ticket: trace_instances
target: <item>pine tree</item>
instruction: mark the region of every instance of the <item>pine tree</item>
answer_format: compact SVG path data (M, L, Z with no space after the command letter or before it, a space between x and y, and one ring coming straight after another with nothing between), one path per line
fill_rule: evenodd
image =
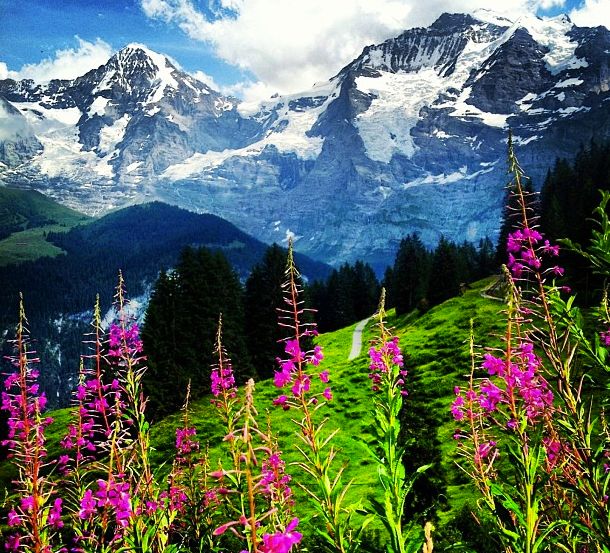
M278 324L278 318L277 309L283 306L282 284L285 278L286 258L286 251L275 243L267 249L261 262L254 266L246 282L244 300L246 325L245 330L247 343L253 366L258 376L263 379L271 377L277 367L276 358L281 357L283 353L283 346L279 341L285 336Z
M393 297L396 313L400 315L408 312L415 308L420 301L426 296L428 285L428 277L430 269L430 256L417 234L411 234L402 240L397 253L393 270Z
M460 271L457 247L442 236L432 258L427 298L431 306L437 305L450 298L457 296L460 292L460 285L462 281Z
M173 412L182 406L189 380L191 384L191 397L195 399L209 392L211 365L215 362L213 357L216 324L221 312L223 316L223 331L228 352L233 361L236 378L241 382L252 373L244 337L244 320L242 290L237 276L222 254L212 253L204 248L199 249L187 248L182 252L175 270L171 275L161 274L154 289L146 315L142 336L149 367L143 380L145 391L149 395L152 414L157 417Z
M356 261L353 270L354 277L353 278L352 301L355 318L358 321L371 316L377 309L380 293L380 285L374 272L371 266L361 261Z

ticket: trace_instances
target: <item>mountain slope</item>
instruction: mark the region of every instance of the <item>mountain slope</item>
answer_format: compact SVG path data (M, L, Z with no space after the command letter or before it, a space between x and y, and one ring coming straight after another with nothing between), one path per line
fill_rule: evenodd
M4 237L12 233L31 228L36 228L53 224L69 227L90 220L86 215L60 205L37 191L6 188L0 187L0 237Z
M477 340L489 345L488 336L502 331L501 303L481 297L481 291L494 280L488 279L475 284L461 296L437 306L424 315L412 314L398 318L391 311L388 319L400 341L409 372L405 383L410 395L404 400L408 426L415 426L415 443L409 442L407 456L417 467L426 464L434 454L436 466L419 476L421 482L436 477L443 487L440 493L430 497L436 502L426 517L435 516L436 523L435 544L442 551L460 538L466 540L471 536L461 536L457 531L462 529L456 519L465 503L475 510L475 493L470 484L466 483L455 465L456 449L452 437L455 431L455 423L449 411L454 397L453 387L464 383L464 376L470 369L468 342L471 317L474 321ZM328 416L327 433L339 429L333 442L337 450L337 466L345 465L344 482L355 479L346 497L347 505L381 493L378 478L366 446L370 447L374 440L372 428L372 393L368 376L367 347L354 361L348 361L354 325L338 331L321 335L315 340L323 347L324 357L319 369L329 371L333 399L319 416ZM294 447L296 426L291 422L291 414L273 406L272 402L278 395L278 390L271 379L256 383L255 399L260 414L269 408L272 426L287 465L300 459ZM213 467L225 450L219 413L206 397L190 404L189 419L203 441L209 444ZM151 437L154 448L154 465L165 463L175 455L175 428L183 423L181 412L153 424ZM56 422L49 428L49 448L51 459L60 454L59 441L65 434L68 416L66 410L53 413ZM295 485L296 515L303 516L312 510L308 497ZM376 334L370 322L365 329L364 340L366 345ZM315 519L307 527L307 534L315 535ZM293 479L301 481L303 477L294 466Z
M49 242L46 238L48 233L66 231L73 226L84 223L90 220L88 216L65 207L36 191L7 188L0 187L0 266L32 260L42 256L53 256L62 253L61 249Z
M457 241L497 237L504 197L506 135L510 125L523 167L538 186L557 156L571 158L581 144L610 138L610 31L604 27L579 28L565 16L544 20L525 14L515 22L481 9L471 15L444 14L428 28L413 28L380 44L366 47L361 55L332 78L301 93L270 99L253 112L212 90L175 67L171 61L141 45L129 45L96 70L73 81L55 81L43 86L28 82L0 81L0 94L22 115L44 150L24 150L20 166L1 158L0 182L35 187L69 205L85 207L94 214L130 202L157 198L195 211L215 213L267 243L295 235L297 249L333 263L361 258L380 266L387 264L402 236L416 230L426 244L432 245L442 236Z
M242 279L248 275L252 266L262 259L267 246L241 231L231 224L213 215L194 213L156 202L122 209L68 231L49 234L48 240L66 254L55 258L43 258L18 265L0 266L0 325L3 341L9 338L17 318L19 292L23 292L32 335L37 339L37 349L45 368L42 375L47 393L54 404L65 404L69 399L82 347L83 334L88 331L96 296L100 294L101 307L104 313L111 307L119 269L123 273L136 316L142 317L148 301L148 296L160 270L172 269L184 246L205 247L224 254ZM327 277L330 267L298 254L296 261L305 276L313 279ZM7 351L10 346L3 342L3 346Z

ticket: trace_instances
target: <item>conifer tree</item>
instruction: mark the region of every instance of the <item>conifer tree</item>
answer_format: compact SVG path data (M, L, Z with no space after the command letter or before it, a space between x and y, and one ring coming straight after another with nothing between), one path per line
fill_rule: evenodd
M177 410L182 406L187 385L191 381L191 398L195 399L210 391L210 368L214 361L213 357L216 324L221 312L223 316L223 329L229 357L235 360L234 372L237 379L242 381L252 373L244 337L243 292L237 276L222 254L189 247L183 250L175 270L171 275L161 274L151 297L142 332L145 351L148 357L148 369L144 378L144 388L150 399L150 406L153 416L158 417Z
M263 379L271 377L277 367L276 359L284 353L283 344L279 341L285 336L277 322L277 309L283 306L282 284L285 279L286 257L286 250L275 244L267 249L261 262L254 266L246 282L244 298L246 324L245 329L247 343L253 366L258 376Z
M428 291L427 297L431 306L437 305L450 298L457 296L460 292L460 285L462 281L460 272L458 254L456 246L442 236L432 258Z
M396 257L393 272L393 297L396 313L400 315L408 312L415 308L420 301L426 296L428 285L428 277L430 269L430 256L417 234L411 234L401 241Z

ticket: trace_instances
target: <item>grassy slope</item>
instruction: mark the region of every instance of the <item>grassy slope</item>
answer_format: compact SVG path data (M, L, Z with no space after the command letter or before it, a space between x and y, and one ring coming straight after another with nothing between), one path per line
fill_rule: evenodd
M47 241L44 233L65 231L76 225L91 220L87 216L59 204L40 193L32 190L22 190L0 187L0 235L11 234L0 241L0 265L7 265L35 259L44 256L56 256L63 251Z
M495 341L490 335L502 332L501 303L481 297L481 292L494 279L487 279L477 283L461 297L452 299L420 316L413 314L397 318L391 310L387 322L395 328L404 352L408 355L409 374L407 382L410 393L406 407L424 403L425 408L434 411L442 453L442 462L449 476L448 509L438 514L441 523L451 520L461 507L473 497L472 487L460 482L459 473L455 466L455 449L452 437L456 426L449 413L455 385L465 384L470 365L468 342L470 322L473 318L477 342L488 346ZM321 413L329 416L328 430L339 428L334 444L339 450L338 463L347 464L345 478L355 480L346 502L353 503L379 491L375 469L362 443L372 443L373 436L370 430L372 398L368 376L367 345L376 332L370 323L363 334L363 350L357 360L347 362L354 326L319 336L319 342L324 348L325 358L319 369L330 370L334 399ZM288 462L298 460L299 456L294 447L299 441L289 414L271 405L272 399L279 394L270 381L257 383L256 397L261 419L261 427L265 427L265 411L269 410L273 427ZM191 419L201 440L208 441L212 458L216 460L222 456L222 431L220 420L207 397L192 404ZM154 425L152 431L155 464L161 464L173 456L176 426L181 424L181 415L175 414ZM67 423L69 410L54 412L56 422L49 428L50 456L58 454L57 443ZM292 467L292 473L300 480L297 467ZM301 509L299 513L302 517L311 509ZM6 468L0 465L0 478Z

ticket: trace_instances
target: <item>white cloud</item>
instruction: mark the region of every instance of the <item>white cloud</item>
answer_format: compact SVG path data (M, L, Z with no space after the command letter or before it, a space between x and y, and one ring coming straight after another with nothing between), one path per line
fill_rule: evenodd
M26 119L18 114L9 112L0 102L0 141L8 141L20 138L31 136L32 133L28 126Z
M282 93L296 92L311 87L315 82L328 79L358 55L367 44L378 43L413 26L428 26L443 12L468 12L489 6L489 0L429 0L423 2L409 0L220 0L220 6L233 12L235 16L212 20L196 9L191 0L140 0L145 15L179 26L189 37L212 44L218 56L227 62L252 73L260 83L255 83L253 90L260 90L264 87ZM526 10L562 5L565 0L502 0L502 10L506 13L518 14Z
M277 93L277 89L261 81L251 82L243 81L230 86L224 87L220 90L223 94L237 97L243 100L239 106L239 110L242 115L249 115L256 112L261 102L268 99L273 95Z
M217 91L221 89L218 84L217 84L212 76L200 70L190 73L194 78L202 82L212 89ZM175 64L177 68L179 66Z
M572 21L577 25L594 27L602 25L610 29L610 3L606 0L585 0L584 4L581 7L573 9L569 14Z
M565 0L540 0L538 3L538 7L543 10L548 10L552 8L559 7L559 8L565 5Z
M32 79L37 82L44 82L54 79L73 79L107 62L112 53L111 45L98 38L95 42L89 42L78 37L75 37L78 43L77 47L57 50L52 58L47 58L36 64L26 64L17 71L8 71L7 76L16 79ZM6 64L0 63L0 79L3 71L2 65L6 68Z

